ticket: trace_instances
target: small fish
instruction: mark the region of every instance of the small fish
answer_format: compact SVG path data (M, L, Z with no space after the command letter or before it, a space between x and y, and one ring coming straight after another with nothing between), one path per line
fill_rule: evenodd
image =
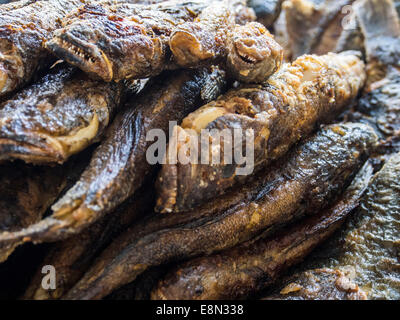
M253 174L264 168L272 161L284 155L292 145L311 134L318 124L330 122L346 108L354 102L364 85L366 76L364 63L350 51L339 54L329 54L322 56L306 55L299 58L291 64L286 64L263 85L255 86L245 85L231 91L199 109L184 119L181 126L176 127L172 139L175 143L169 146L168 154L179 154L188 144L197 145L204 141L204 129L208 130L207 137L215 143L210 143L208 152L210 160L218 152L221 158L229 152L233 156L236 152L235 145L246 146L247 142L246 130L251 130L254 135L254 167ZM168 163L163 165L157 187L159 194L156 210L160 212L172 212L187 211L224 192L235 185L242 184L249 178L249 174L237 175L237 169L243 166L232 156L231 164L223 160L218 163L209 164L201 162L208 150L199 146L198 158L188 163ZM236 129L241 129L243 134L241 140L226 144L218 135L223 130L228 130L233 138ZM217 135L213 134L213 129L217 129Z

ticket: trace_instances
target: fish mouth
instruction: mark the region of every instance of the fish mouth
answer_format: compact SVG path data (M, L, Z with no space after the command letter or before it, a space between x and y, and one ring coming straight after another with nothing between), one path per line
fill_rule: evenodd
M61 32L61 33L57 35L51 40L46 43L46 47L55 54L55 55L71 64L76 66L87 73L98 77L107 82L113 81L113 71L112 64L105 53L95 44L80 39L70 33Z
M0 96L9 92L15 90L18 85L19 81L18 79L24 79L24 65L22 59L15 46L11 44L5 43L0 43Z
M228 65L231 71L237 76L239 80L246 82L261 82L267 79L271 74L277 70L280 65L279 59L281 55L279 52L282 48L276 43L272 36L265 27L258 23L253 22L242 26L237 26L235 29L231 40L230 51L228 55Z
M187 28L189 30L178 30L174 32L171 36L170 41L170 48L173 54L175 60L177 64L183 67L189 66L193 65L198 62L213 58L214 54L202 46L200 39L196 34L197 29L195 27L188 25Z

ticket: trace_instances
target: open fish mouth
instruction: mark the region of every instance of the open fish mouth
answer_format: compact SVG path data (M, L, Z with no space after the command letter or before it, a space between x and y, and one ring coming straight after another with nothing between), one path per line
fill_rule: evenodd
M46 43L46 47L57 56L73 65L90 74L99 77L105 81L108 82L112 81L113 77L113 72L112 65L106 54L94 44L84 41L69 33L62 33L55 36L53 39Z

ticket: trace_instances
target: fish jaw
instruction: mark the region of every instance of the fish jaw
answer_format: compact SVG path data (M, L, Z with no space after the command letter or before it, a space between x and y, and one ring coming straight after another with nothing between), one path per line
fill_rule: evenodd
M72 34L72 32L68 32L63 29L56 33L55 37L46 43L47 48L60 58L79 68L89 74L97 76L107 82L113 81L113 65L105 53L98 46L94 41L89 41L83 40Z
M230 72L234 74L237 79L244 82L262 82L266 80L281 67L283 56L283 49L273 38L273 37L264 26L256 22L252 22L242 26L237 26L234 31L229 44L229 51L227 60L227 64Z

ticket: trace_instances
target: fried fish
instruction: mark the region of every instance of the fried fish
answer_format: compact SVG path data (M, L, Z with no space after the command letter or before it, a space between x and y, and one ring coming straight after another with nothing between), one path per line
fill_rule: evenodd
M61 27L61 19L70 11L82 5L82 0L49 0L45 1L20 1L2 6L0 6L0 97L20 87L30 81L38 69L48 66L52 63L52 59L48 51L44 48L43 43L47 40L51 39L54 31Z
M319 211L344 188L363 163L369 152L374 148L377 138L374 132L370 127L360 124L344 124L327 127L305 143L292 151L283 164L279 163L255 184L235 191L235 193L244 196L240 202L232 205L222 212L186 223L182 223L159 230L153 230L149 233L140 236L132 230L128 230L118 238L101 254L88 272L66 295L65 299L100 299L114 290L132 281L150 267L186 259L227 249L255 238L262 233L267 234L282 225L290 222L307 213L311 214ZM136 226L136 230L146 229L146 223Z
M107 130L106 137L101 144L95 151L89 165L85 170L78 181L57 203L52 206L53 214L37 224L25 229L14 233L0 234L0 244L17 242L27 238L35 242L52 241L60 240L78 233L104 216L109 214L135 192L142 184L145 179L156 167L147 160L147 150L153 143L148 138L148 133L153 129L160 131L167 132L171 121L180 121L188 114L203 104L217 97L225 86L225 73L217 68L190 71L185 69L178 74L174 73L165 74L154 80L136 97L127 103L126 109L119 114Z
M372 175L372 167L368 164L361 174L343 195L340 200L331 207L326 209L320 214L306 220L300 224L280 232L280 234L250 242L218 254L193 260L173 268L158 284L152 293L152 299L159 300L212 300L245 298L257 293L274 282L288 268L296 264L309 254L313 249L324 241L338 229L352 210L356 208L362 195L367 187Z
M0 233L8 233L17 232L34 224L39 222L48 209L66 188L75 183L88 163L88 158L90 158L91 150L87 150L83 154L73 158L63 165L58 165L51 167L46 167L26 165L21 162L7 163L0 166ZM20 241L12 243L0 243L0 262L5 261L8 257L21 242Z
M36 273L31 282L24 295L24 299L46 300L51 299L58 299L66 293L83 275L95 258L110 242L110 241L136 221L143 217L146 213L151 212L151 207L154 202L154 195L150 190L150 183L142 188L115 210L112 214L108 215L77 235L61 242L55 243L46 255L41 265L53 265L57 272L56 283L56 290L47 290L42 287L42 281L43 275L40 268ZM150 179L151 185L154 179Z
M247 137L253 136L254 146L250 155L255 173L286 153L292 145L312 132L318 124L331 121L357 98L359 92L363 87L366 77L364 63L353 53L346 52L339 54L330 54L323 56L307 55L299 58L291 64L287 64L263 85L255 86L244 86L230 91L216 100L204 106L184 119L181 126L176 127L167 155L180 155L190 145L200 151L183 164L179 161L171 162L172 157L168 156L167 163L163 165L158 183L159 197L156 210L162 212L176 212L189 210L210 199L225 192L228 188L246 181L250 172L238 174L238 170L242 170L243 164L237 160L235 152L243 149L253 141ZM237 129L242 129L242 136L231 143L221 136L221 131L228 131L230 137L235 137ZM204 140L213 142L206 149L202 148ZM235 155L229 162L225 161L225 155ZM202 161L208 154L209 164ZM237 146L244 146L240 150Z

